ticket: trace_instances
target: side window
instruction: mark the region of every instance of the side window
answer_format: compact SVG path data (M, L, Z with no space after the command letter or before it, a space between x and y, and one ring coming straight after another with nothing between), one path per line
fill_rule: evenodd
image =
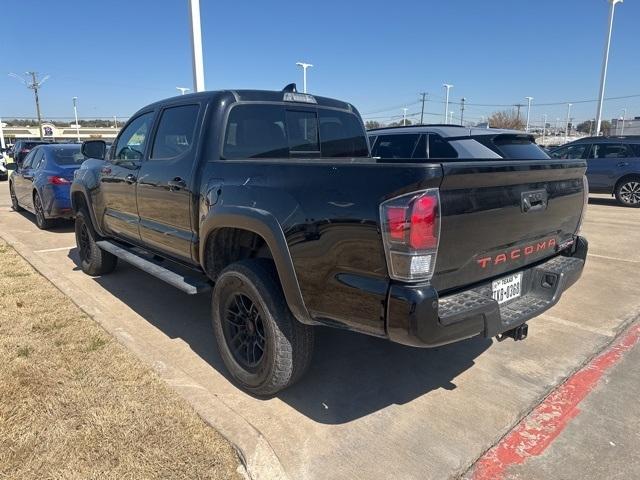
M414 159L418 159L427 160L427 148L426 150L427 135L420 135L420 138L415 146L414 151L412 157Z
M628 146L624 144L594 144L590 154L590 158L602 159L617 158L624 158L632 156Z
M227 124L223 149L223 159L274 158L288 158L289 151L285 128L285 115L283 106L271 105L238 105L231 110Z
M455 149L447 142L438 135L436 134L430 133L428 143L428 153L429 159L451 159L458 158L458 155Z
M368 136L369 140L370 148L373 150L377 136Z
M331 109L318 108L319 119L320 137L321 143L320 147L322 157L327 158L369 157L369 146L367 142L365 130L359 118L355 114Z
M36 150L31 151L25 158L23 162L23 167L24 169L31 168L33 164L36 157L38 157L38 159L41 152L39 149L34 149Z
M32 163L32 168L34 169L38 169L42 168L45 162L46 156L44 149L40 149L39 151L34 158L33 162Z
M640 143L636 144L631 144L630 146L632 149L634 158L635 157L640 157Z
M379 157L383 159L408 159L412 158L413 153L420 136L419 134L393 134L389 135L379 135L371 156Z
M318 128L317 115L315 112L286 110L286 120L289 148L291 156L304 156L313 153L319 156L320 152L318 136Z
M550 154L550 158L563 159L583 159L585 152L589 146L586 142L581 144L571 145L559 149Z
M138 160L142 159L147 138L152 125L153 117L153 112L149 112L138 117L131 122L119 136L116 145L113 158L115 160Z
M163 110L155 138L150 159L155 160L174 158L190 150L194 140L196 125L199 109L199 105L182 105L184 106L171 107Z

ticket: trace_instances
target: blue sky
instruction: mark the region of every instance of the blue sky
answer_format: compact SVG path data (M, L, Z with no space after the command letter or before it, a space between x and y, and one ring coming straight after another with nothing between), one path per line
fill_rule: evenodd
M279 89L295 80L301 89L302 75L295 62L301 60L313 63L308 79L310 92L350 101L367 117L387 121L407 106L410 113L419 111L418 92L429 92L431 101L427 103L428 120L442 122L443 82L454 84L451 100L467 99L466 119L478 119L500 108L474 105L526 103L525 96L533 96L532 120L539 122L545 112L550 122L566 118L566 106L541 106L536 104L596 99L609 5L605 0L518 0L378 1L332 0L301 2L236 0L232 2L201 0L206 89L239 88ZM187 0L135 0L83 1L3 0L2 55L0 74L0 117L34 116L33 94L6 73L33 70L52 76L41 88L42 115L48 118L73 116L71 97L78 96L80 117L126 117L149 102L176 94L175 86L192 86ZM620 115L626 106L629 116L640 116L640 65L638 60L640 1L628 0L617 6L606 96L639 96L605 103L604 119ZM595 116L596 103L575 104L571 114L578 121Z

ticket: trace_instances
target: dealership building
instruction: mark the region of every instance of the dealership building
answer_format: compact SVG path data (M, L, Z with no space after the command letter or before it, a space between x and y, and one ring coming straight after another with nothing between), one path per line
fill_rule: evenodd
M611 119L611 130L610 135L640 135L640 117L635 117L632 119Z
M76 128L75 125L67 126L56 126L50 123L42 123L42 130L43 138L53 141L72 141L92 139L114 140L120 130L114 126L108 127L81 127ZM7 126L3 123L2 130L4 137L5 143L12 144L17 140L22 139L40 139L40 130L37 125L33 126Z

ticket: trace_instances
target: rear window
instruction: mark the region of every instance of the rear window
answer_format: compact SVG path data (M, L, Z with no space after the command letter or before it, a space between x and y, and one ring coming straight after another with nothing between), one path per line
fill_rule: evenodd
M357 116L351 113L320 108L286 108L282 105L238 105L231 110L227 124L223 149L223 158L228 159L318 157L332 158L343 157L366 157L369 153L363 126Z
M510 159L527 159L531 160L540 159L550 159L549 155L536 144L527 137L512 135L500 135L492 139L493 143L503 158Z
M56 148L49 151L50 156L56 164L61 166L78 165L82 164L86 158L83 155L80 150L80 145L76 148Z

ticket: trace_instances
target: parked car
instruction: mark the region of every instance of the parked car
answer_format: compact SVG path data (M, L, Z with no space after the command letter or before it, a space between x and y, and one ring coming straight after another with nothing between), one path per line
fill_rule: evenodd
M5 181L8 179L9 173L9 168L7 167L7 163L8 163L6 159L2 154L0 151L0 181Z
M618 136L614 137L586 137L554 149L550 153L551 158L570 159L586 159L588 165L586 174L589 182L589 192L594 193L603 193L614 195L620 204L629 207L640 208L640 136Z
M14 145L12 149L12 156L16 164L20 165L29 152L38 145L50 143L50 142L39 140L17 140Z
M70 197L70 188L74 171L79 168L85 158L81 151L81 144L50 144L37 146L25 157L23 162L10 177L9 187L13 209L17 211L25 209L35 214L37 226L41 229L46 229L50 227L54 219L69 218L73 216Z
M88 159L76 172L71 189L81 270L92 276L110 273L121 258L192 295L212 288L212 321L220 355L235 382L256 395L272 395L299 379L311 361L315 325L347 329L417 347L433 347L476 336L522 339L527 335L526 321L551 307L582 274L588 243L579 233L586 202L583 160L551 160L525 137L493 138L487 145L463 135L446 140L436 133L420 138L430 155L428 161L371 158L364 125L356 109L350 103L299 93L290 85L283 91L244 90L207 92L179 96L143 107L124 125L106 158L104 141L94 140L82 144ZM506 161L493 147L528 155L528 160Z

